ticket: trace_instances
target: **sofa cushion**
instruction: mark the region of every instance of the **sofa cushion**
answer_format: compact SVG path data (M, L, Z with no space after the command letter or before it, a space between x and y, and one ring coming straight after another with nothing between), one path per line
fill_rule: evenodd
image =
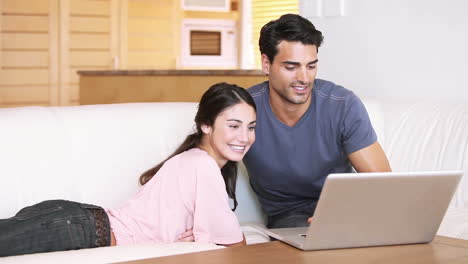
M379 100L372 98L362 98L362 101L368 113L373 127L378 137L378 140L380 144L384 144L382 143L385 142L385 130L384 125L385 127L384 116L384 110L383 105Z
M197 103L136 103L131 104L97 105L65 107L28 107L0 109L0 144L1 148L0 157L2 164L0 184L3 188L0 197L2 204L0 208L0 218L10 217L21 208L48 199L65 199L108 207L117 206L139 188L138 178L141 173L160 162L172 152L192 130Z
M0 218L10 217L22 207L42 200L56 198L68 198L77 197L78 189L74 188L74 182L68 176L74 173L69 173L66 152L69 144L64 136L64 129L56 112L44 107L23 107L21 108L10 108L0 109L0 162L1 166L0 173L0 185L2 189L0 193L2 204L0 208Z
M468 240L468 208L458 208L454 207L449 209L446 213L444 218L438 230L437 235L440 235L450 237L458 238Z
M468 200L468 183L465 179L468 172L468 105L456 104L442 104L422 102L418 103L388 103L384 105L385 111L385 150L394 171L428 171L451 170L465 170L465 175L460 184L452 205L462 207Z

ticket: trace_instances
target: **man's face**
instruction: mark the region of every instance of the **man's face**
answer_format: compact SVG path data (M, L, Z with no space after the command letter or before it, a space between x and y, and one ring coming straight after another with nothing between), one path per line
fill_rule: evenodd
M317 71L317 49L315 45L305 45L300 42L294 42L282 41L277 46L278 52L271 64L266 54L262 54L262 68L264 73L268 75L269 80L271 101L276 102L280 101L286 104L300 104L309 103L313 86Z

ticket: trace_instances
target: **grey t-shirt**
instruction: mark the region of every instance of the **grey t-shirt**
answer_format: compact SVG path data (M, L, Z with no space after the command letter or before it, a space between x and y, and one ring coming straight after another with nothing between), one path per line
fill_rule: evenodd
M312 91L312 102L308 110L294 126L290 127L279 121L272 111L269 101L269 95L268 82L263 82L252 87L248 90L254 99L257 107L256 141L244 158L244 163L248 171L252 188L255 191L265 213L270 216L282 213L298 208L315 206L327 175L333 173L352 172L352 167L347 155L370 145L376 141L377 137L369 119L368 114L361 100L351 91L327 81L316 79Z

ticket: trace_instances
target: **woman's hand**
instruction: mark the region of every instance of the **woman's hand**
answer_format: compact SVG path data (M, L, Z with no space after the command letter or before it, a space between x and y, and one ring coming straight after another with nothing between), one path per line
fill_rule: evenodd
M307 219L308 223L311 223L313 218L314 217L311 217Z
M189 230L188 230L178 236L177 242L194 242L193 230L191 229Z

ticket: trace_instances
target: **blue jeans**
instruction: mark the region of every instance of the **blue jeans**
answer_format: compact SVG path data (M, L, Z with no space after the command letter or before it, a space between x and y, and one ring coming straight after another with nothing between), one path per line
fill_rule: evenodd
M314 210L315 212L316 202L305 206L297 208L292 209L282 213L275 215L269 216L267 226L269 228L280 228L301 227L308 227L309 225L307 219L313 216Z
M22 209L13 217L6 219L0 219L0 256L8 256L44 252L89 248L96 247L96 225L94 217L90 209L103 209L97 206L62 200L49 200Z

